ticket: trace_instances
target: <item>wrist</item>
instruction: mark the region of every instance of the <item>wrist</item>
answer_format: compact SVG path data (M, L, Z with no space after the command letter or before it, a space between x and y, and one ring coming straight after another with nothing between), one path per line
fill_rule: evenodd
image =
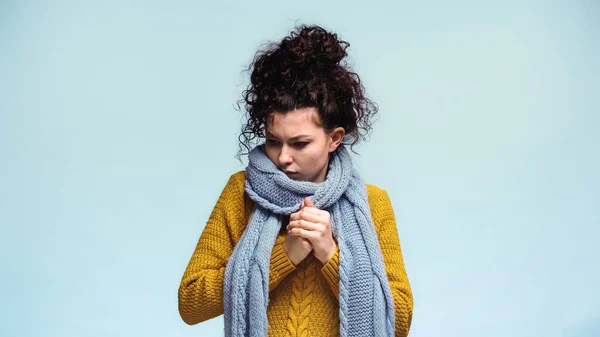
M335 253L337 249L337 246L334 241L331 247L327 253L322 261L321 261L324 266L331 258L332 258Z
M295 266L296 266L302 261L296 261L293 257L288 251L286 244L285 244L286 242L285 241L281 243L284 252L287 256L291 263Z

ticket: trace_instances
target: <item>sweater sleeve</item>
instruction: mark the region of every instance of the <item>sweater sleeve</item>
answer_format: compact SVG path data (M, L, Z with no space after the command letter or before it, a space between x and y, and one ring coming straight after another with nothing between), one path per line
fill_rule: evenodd
M282 245L279 239L273 248L271 255L270 262L269 287L269 292L276 288L283 279L293 271L296 269L296 268L291 261L285 252Z
M324 277L328 283L329 287L339 301L339 247L336 247L334 254L328 261L321 269L321 273Z
M413 296L405 268L394 213L390 199L385 190L379 190L376 205L372 209L372 214L379 239L388 278L394 301L395 317L395 336L404 336L408 335L412 319L413 305Z
M244 189L245 177L244 172L240 171L230 177L209 217L195 248L194 252L183 275L178 292L178 309L183 321L191 325L199 323L223 314L224 310L223 297L223 284L226 265L235 245L240 238L245 228L252 207L244 196ZM295 269L285 252L276 245L272 251L269 281L270 290L277 286L279 282Z

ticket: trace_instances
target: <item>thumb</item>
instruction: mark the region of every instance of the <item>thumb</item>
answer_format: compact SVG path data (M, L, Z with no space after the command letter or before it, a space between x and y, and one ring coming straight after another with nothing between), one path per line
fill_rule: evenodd
M312 200L308 197L307 196L304 200L304 203L305 207L314 207L314 204Z

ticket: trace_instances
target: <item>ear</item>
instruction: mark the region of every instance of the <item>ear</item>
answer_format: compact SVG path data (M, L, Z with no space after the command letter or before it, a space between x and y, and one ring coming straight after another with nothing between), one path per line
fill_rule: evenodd
M340 127L336 127L336 128L332 130L329 134L330 145L329 146L329 152L334 152L337 148L342 142L345 135L345 131L344 128Z

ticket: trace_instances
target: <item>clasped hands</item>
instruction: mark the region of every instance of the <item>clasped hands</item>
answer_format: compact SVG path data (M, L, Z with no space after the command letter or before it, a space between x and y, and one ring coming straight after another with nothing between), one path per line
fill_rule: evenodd
M331 229L329 212L315 208L311 199L307 197L302 201L301 208L298 212L290 214L290 221L286 228L288 232L286 238L282 244L285 252L293 264L296 265L303 261L312 250L316 258L324 264L333 256L337 248L337 245L333 237Z

